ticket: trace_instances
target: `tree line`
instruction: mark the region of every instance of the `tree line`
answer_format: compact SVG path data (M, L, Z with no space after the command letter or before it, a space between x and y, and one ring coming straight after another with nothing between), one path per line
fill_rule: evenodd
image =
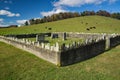
M30 20L25 22L25 25L30 25L43 23L55 21L66 19L71 18L77 17L84 16L96 15L108 17L115 18L120 20L120 13L119 12L117 13L111 13L104 10L100 10L96 12L94 11L84 11L79 13L77 12L66 12L62 13L54 14L50 16L44 16L43 18L39 19L30 19Z

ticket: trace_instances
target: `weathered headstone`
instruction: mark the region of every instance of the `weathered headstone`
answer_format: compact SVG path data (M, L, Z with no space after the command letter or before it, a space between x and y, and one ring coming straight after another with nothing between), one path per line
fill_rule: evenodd
M44 48L45 48L45 44L43 43L41 43L41 47Z
M76 46L76 42L73 42L72 45L74 49Z
M44 34L38 34L40 35L36 35L36 42L40 42L40 43L45 41L45 37Z
M54 38L58 38L58 34L53 34L55 33L51 34L51 38L54 39Z
M40 45L39 41L38 43L37 41L36 46L38 46L39 48Z
M55 51L59 51L59 44L60 43L56 42L56 44L55 48L56 46Z
M66 40L66 36L67 36L65 31L63 34L63 40Z
M50 43L49 43L45 45L45 49L46 49L50 50L51 46L50 47Z

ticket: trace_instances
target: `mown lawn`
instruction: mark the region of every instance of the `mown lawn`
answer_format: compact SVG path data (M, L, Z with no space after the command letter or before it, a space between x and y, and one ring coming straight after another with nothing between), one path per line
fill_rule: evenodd
M73 42L77 42L82 43L86 40L79 38L68 38L65 40L64 40L61 38L56 38L52 39L51 37L45 37L45 41L47 41L44 43L48 44L46 43L50 43L50 45L52 45L56 44L56 42L60 44L58 45L67 44L72 44ZM29 40L32 41L36 41L36 38L24 38Z
M94 33L120 33L120 20L115 19L107 17L97 16L84 16L86 17L81 17L66 19L58 21L51 22L40 24L28 26L16 28L14 28L0 29L0 35L9 34L16 34L31 33L49 32L79 32ZM91 29L88 31L87 32L86 28L90 28L91 27L96 27L96 29ZM52 30L48 30L48 28L52 28Z
M119 80L120 78L120 46L118 46L115 48L98 56L88 60L71 65L63 67L58 67L52 64L37 57L29 53L16 48L7 44L0 42L0 80Z

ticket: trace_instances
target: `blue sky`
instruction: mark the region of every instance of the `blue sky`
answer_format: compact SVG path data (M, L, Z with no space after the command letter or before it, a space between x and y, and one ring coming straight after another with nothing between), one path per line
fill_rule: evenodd
M4 26L14 24L21 24L25 22L25 21L30 19L33 18L42 18L44 16L50 15L61 12L66 12L70 11L73 12L77 11L75 12L80 12L86 10L92 10L96 11L102 9L102 10L106 10L110 12L120 12L120 0L0 0L0 26Z

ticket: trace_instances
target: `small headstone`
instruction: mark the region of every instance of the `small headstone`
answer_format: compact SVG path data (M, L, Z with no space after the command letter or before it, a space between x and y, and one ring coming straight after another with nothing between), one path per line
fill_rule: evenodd
M80 46L80 42L77 42L77 46L79 47Z
M59 51L59 44L60 43L56 42L56 47L55 51Z
M51 34L51 38L54 39L54 38L58 38L58 34L53 34L55 33Z
M59 47L59 43L57 41L56 43L56 47Z
M50 50L53 51L54 50L54 46L51 46Z
M43 43L41 43L42 48L46 47L45 46L45 44Z
M36 35L36 42L41 42L39 43L44 42L45 38L44 34L39 34L41 35Z
M76 42L73 42L72 46L75 47L76 47Z
M32 44L35 45L35 43L36 42L32 41Z
M69 49L70 48L69 44L65 46L67 47L65 48Z
M86 39L85 43L88 44L88 39Z
M38 41L36 45L39 46L40 46L40 43Z
M45 49L48 49L48 51L51 47L49 43L45 45Z
M64 31L63 36L63 40L66 40L66 33Z

